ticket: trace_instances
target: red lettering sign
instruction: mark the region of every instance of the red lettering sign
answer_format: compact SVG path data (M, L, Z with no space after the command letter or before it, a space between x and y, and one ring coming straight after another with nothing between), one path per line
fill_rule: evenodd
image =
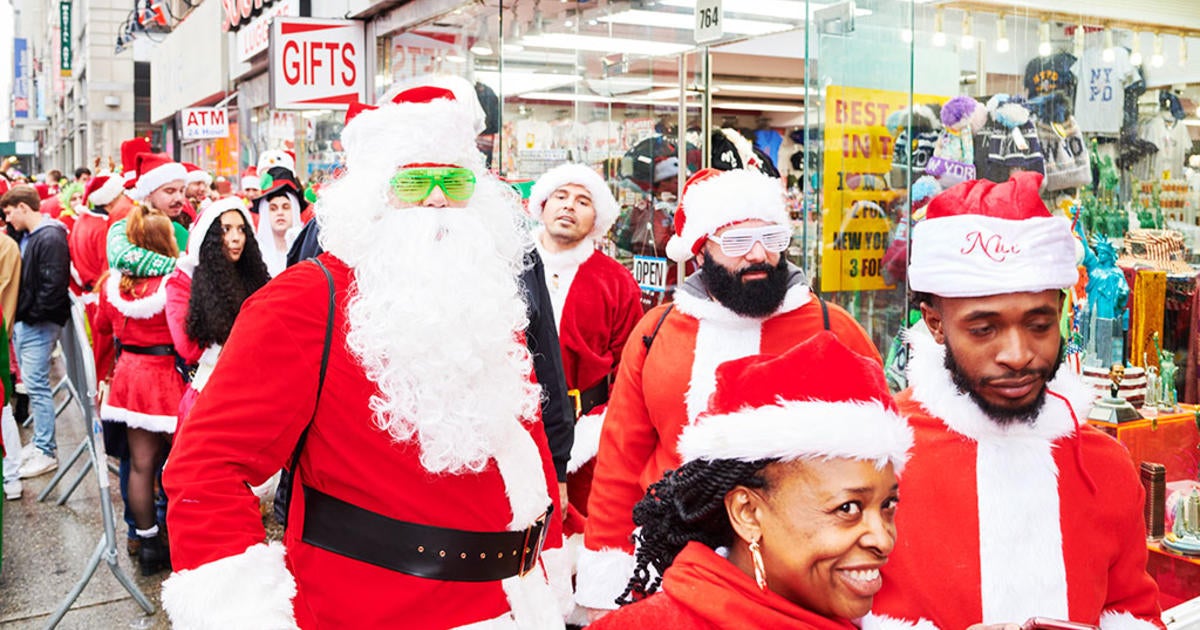
M270 6L275 0L221 0L224 18L221 28L226 31L236 30L247 23L253 17L261 13L264 6Z
M972 231L966 235L967 245L960 250L961 255L969 255L977 250L995 262L1004 262L1009 254L1017 254L1021 252L1019 244L1008 244L1004 242L1002 236L998 234L992 234L986 237L979 231Z

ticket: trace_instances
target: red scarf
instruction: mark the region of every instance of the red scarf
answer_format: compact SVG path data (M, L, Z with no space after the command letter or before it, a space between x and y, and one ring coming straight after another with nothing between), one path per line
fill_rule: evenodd
M855 626L845 619L831 619L806 610L774 593L760 590L754 580L708 547L698 542L691 542L680 552L664 575L663 590L680 605L716 627L725 627L735 620L739 627L806 630L855 630Z

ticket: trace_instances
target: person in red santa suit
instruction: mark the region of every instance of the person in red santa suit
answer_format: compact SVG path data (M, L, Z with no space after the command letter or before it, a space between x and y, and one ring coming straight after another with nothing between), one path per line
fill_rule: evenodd
M184 193L186 202L182 213L188 217L187 223L185 227L189 227L195 220L199 213L208 202L208 192L213 180L210 174L195 164L187 162L182 162L187 172Z
M542 223L534 232L534 241L542 260L558 332L566 384L576 408L575 438L568 467L569 506L586 517L587 494L610 388L626 339L641 316L640 289L625 266L596 249L596 241L608 233L620 209L604 180L593 169L581 164L562 164L541 176L531 190L528 209Z
M363 628L400 627L418 629L462 627L563 628L563 612L541 563L541 548L561 546L555 475L538 412L540 394L522 337L527 316L518 277L529 242L512 189L486 172L474 140L484 120L469 82L453 77L392 92L378 108L356 105L342 133L348 164L347 175L324 190L317 212L325 253L316 258L329 272L335 292L331 323L326 314L329 287L323 267L311 262L290 267L245 302L212 375L178 436L164 473L174 573L163 585L162 603L176 627ZM266 544L257 497L250 491L292 460L296 461L284 544ZM328 324L332 331L323 383L320 374Z
M1075 249L1069 220L1051 215L1039 196L1042 174L1019 173L1003 184L979 180L958 185L933 198L911 235L910 287L924 319L910 332L909 387L897 399L915 432L915 443L902 484L903 507L897 520L900 541L884 573L886 585L875 601L878 628L903 628L923 618L946 630L975 624L1019 624L1034 616L1094 624L1106 630L1161 629L1157 584L1147 573L1142 488L1128 452L1110 437L1084 423L1095 396L1062 361L1061 313L1065 289L1076 283Z
M757 355L726 362L717 368L717 386L705 413L683 431L678 444L683 463L654 484L633 511L639 527L636 570L621 598L630 604L592 624L596 630L635 628L707 629L735 627L810 630L855 630L853 621L866 615L881 584L880 572L895 544L899 476L913 435L893 402L879 364L849 349L830 332L821 332L779 356Z
M94 319L98 296L96 289L100 278L108 268L106 252L106 238L109 226L109 217L106 208L124 194L123 183L120 177L111 173L99 173L89 179L79 217L68 236L71 259L72 282L70 288L75 295L79 296L85 305L90 322Z
M136 277L110 273L104 281L94 321L97 379L110 381L100 409L100 418L125 425L131 468L126 497L140 545L138 556L142 575L151 575L169 567L168 554L156 515L155 500L155 482L158 470L166 456L170 437L176 430L176 412L185 386L175 366L175 356L165 314L165 280L162 276ZM177 254L171 220L159 212L143 206L135 209L127 218L129 237L141 247L167 255Z
M848 347L882 364L880 355L863 329L843 310L813 297L800 269L789 264L783 254L791 240L791 225L780 182L758 171L704 169L688 179L675 220L675 232L668 244L668 256L680 263L698 255L702 267L679 287L673 304L651 309L629 335L607 410L588 504L585 543L578 562L576 600L594 619L613 608L634 568L633 509L650 484L681 463L676 446L680 432L702 412L715 386L715 368L724 361L761 353L778 354L824 330L832 330Z

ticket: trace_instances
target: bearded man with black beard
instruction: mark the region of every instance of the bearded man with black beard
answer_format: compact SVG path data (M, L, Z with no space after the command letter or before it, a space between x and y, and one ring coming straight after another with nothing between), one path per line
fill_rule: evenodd
M471 85L460 78L440 77L383 98L379 107L353 105L341 137L347 153L347 174L324 190L315 212L325 253L316 258L330 273L335 292L328 366L320 383L329 287L320 265L303 262L288 269L246 301L218 362L175 444L164 478L171 501L168 517L175 574L163 585L163 604L176 627L349 628L453 628L460 627L563 628L563 603L551 588L543 550L562 545L557 485L538 411L540 389L533 381L530 355L520 336L528 321L518 276L531 243L521 225L519 205L511 189L487 173L474 142L484 120ZM249 490L295 460L288 524L282 544L266 544L257 500Z
M645 494L648 485L682 462L676 448L679 434L703 412L716 385L716 369L722 362L758 354L780 354L822 330L832 330L847 347L882 364L880 355L863 329L843 310L812 296L802 271L782 257L791 239L791 223L779 181L757 171L704 169L687 180L675 219L675 233L667 245L667 254L679 264L699 255L702 265L676 292L675 303L650 310L633 330L624 349L603 425L588 507L584 546L578 561L576 600L594 620L615 608L634 570L632 508Z
M924 318L910 332L909 387L896 400L914 430L914 443L900 486L903 507L896 512L897 544L883 570L883 585L862 628L982 628L999 628L1037 616L1079 622L1110 630L1161 628L1157 585L1147 573L1142 488L1128 453L1113 439L1083 423L1096 396L1070 369L1062 369L1063 341L1060 330L1064 290L1077 282L1074 240L1068 219L1052 216L1039 196L1042 175L1022 172L1003 185L980 180L954 186L933 199L922 222L913 229L909 283Z

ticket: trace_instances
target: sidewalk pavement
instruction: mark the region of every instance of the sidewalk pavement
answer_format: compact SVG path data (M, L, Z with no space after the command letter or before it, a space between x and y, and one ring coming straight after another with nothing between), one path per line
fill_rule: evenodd
M82 467L86 454L45 502L37 503L36 496L50 483L53 473L24 481L24 494L20 501L6 501L3 510L3 567L0 571L0 630L31 630L44 628L50 617L78 580L102 535L100 493L94 472L90 473L63 506L53 504ZM120 629L157 630L170 628L166 616L160 609L159 594L161 581L169 574L165 571L144 579L125 548L126 527L121 518L122 508L116 475L106 472L110 481L110 492L116 518L118 561L156 608L156 614L147 616L117 581L103 560L87 586L59 625L61 629ZM71 404L57 420L57 440L61 465L86 436L78 406ZM21 430L23 443L28 443L32 436L32 427ZM63 373L57 362L52 377L55 383Z

